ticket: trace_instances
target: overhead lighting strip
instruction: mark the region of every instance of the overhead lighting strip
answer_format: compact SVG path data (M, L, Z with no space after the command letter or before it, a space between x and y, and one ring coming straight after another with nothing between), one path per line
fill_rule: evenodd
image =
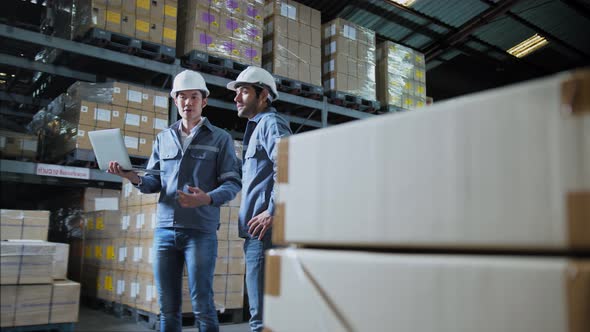
M536 34L531 37L514 46L506 51L510 54L518 58L521 58L541 48L549 43L546 38L539 35L540 34Z

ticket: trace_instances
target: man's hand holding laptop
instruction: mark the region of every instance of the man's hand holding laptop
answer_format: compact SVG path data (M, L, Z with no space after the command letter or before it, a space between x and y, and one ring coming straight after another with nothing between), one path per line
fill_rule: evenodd
M140 178L136 172L132 171L125 171L117 161L110 161L108 167L107 172L113 174L114 174L127 179L133 184L136 185L140 183Z

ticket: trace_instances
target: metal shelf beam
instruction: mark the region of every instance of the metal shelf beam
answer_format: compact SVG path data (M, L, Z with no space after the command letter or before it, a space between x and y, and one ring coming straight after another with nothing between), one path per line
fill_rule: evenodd
M2 159L0 162L0 172L5 173L12 173L29 175L42 176L37 174L37 163L12 160L8 160ZM95 181L108 182L123 183L120 177L105 172L97 169L89 169L90 178L84 181Z
M0 64L2 64L25 69L43 72L59 76L77 79L78 80L92 82L96 82L96 75L78 71L70 69L66 67L43 63L30 60L25 58L13 56L12 55L0 54Z

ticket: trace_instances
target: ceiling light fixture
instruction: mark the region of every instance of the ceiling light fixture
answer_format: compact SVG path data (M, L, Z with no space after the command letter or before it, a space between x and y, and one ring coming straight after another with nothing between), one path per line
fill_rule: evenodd
M409 7L417 0L386 0L392 3L398 4L403 6L405 7Z
M531 37L514 46L506 51L510 54L518 58L521 58L531 53L548 44L548 42L546 38L539 35L540 34L536 34Z

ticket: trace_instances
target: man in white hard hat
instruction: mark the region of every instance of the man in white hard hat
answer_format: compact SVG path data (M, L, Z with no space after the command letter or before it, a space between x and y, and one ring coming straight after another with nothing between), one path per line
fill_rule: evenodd
M220 330L213 298L213 279L218 245L216 232L219 226L221 205L233 199L241 188L240 168L231 136L223 130L212 125L202 114L209 92L202 76L197 72L186 70L175 76L171 93L181 119L157 135L147 169L162 171L156 175L149 174L141 176L134 172L126 172L115 162L110 163L109 172L127 178L143 193L160 193L157 212L158 222L153 234L154 258L154 276L159 297L161 332L180 332L182 328L182 313L181 309L183 268L186 263L193 310L201 332Z
M244 247L246 266L246 282L251 316L250 325L252 331L262 331L262 327L264 271L264 250L271 248L271 233L275 208L274 193L273 189L276 176L277 139L291 134L289 123L271 106L272 102L277 100L279 96L273 76L268 72L260 67L250 66L240 73L236 80L229 83L226 88L236 91L235 101L239 117L248 119L243 141L242 192L242 200L239 213L239 236L245 238Z

